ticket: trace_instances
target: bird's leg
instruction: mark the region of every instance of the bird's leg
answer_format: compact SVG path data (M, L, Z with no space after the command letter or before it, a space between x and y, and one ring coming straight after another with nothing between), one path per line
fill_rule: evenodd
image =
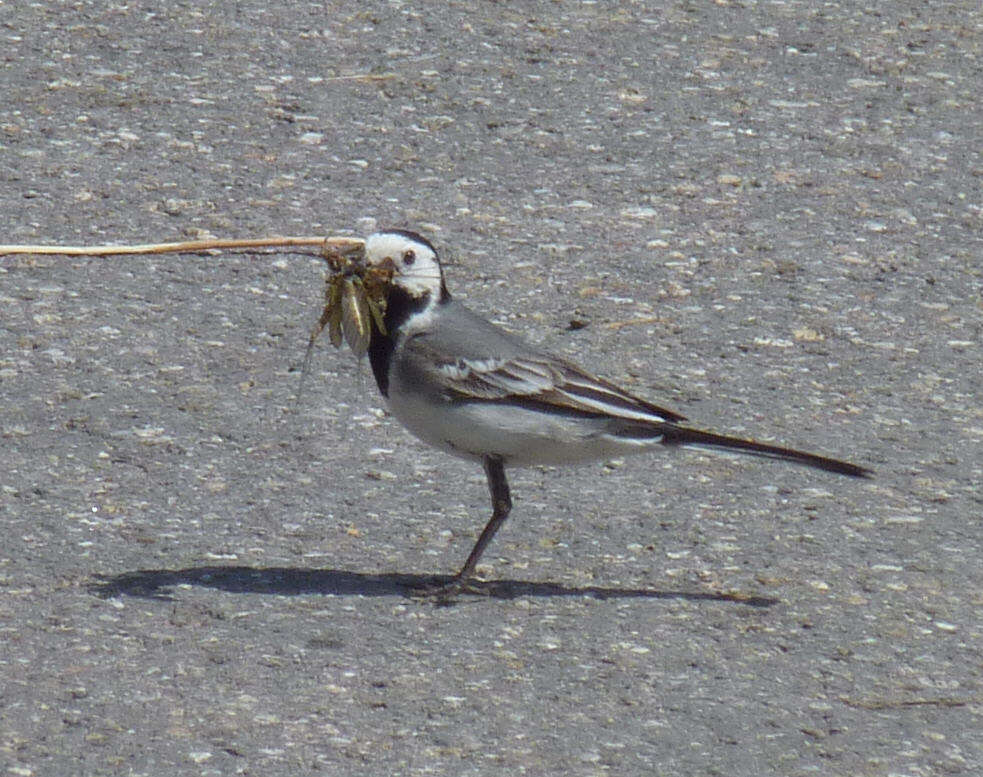
M492 501L493 513L459 572L453 577L453 582L459 584L465 583L474 576L476 566L484 551L508 516L512 506L509 488L502 459L494 456L485 456L483 461Z
M470 584L474 576L476 566L484 551L508 516L511 509L511 498L502 460L494 456L487 456L482 460L487 477L493 505L493 513L459 572L449 579L435 585L429 585L418 589L416 595L427 598L433 598L440 603L450 603L454 594L466 591L477 593L488 593L482 589Z

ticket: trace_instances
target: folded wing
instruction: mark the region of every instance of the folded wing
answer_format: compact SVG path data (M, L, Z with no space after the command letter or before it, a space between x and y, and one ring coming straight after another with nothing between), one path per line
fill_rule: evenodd
M607 381L591 375L573 364L553 358L516 357L507 359L459 360L439 363L436 374L447 398L458 401L510 402L558 413L592 417L611 416L642 423L661 424L685 420L682 415L642 400Z

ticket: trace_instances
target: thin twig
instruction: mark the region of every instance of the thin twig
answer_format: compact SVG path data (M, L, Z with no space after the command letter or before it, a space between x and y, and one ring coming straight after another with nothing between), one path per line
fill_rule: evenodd
M364 244L363 239L350 237L338 237L296 236L252 239L214 239L164 243L132 245L67 246L59 245L0 245L0 255L11 254L59 255L76 256L97 256L176 253L191 253L211 250L234 249L279 248L301 246L309 246L323 248L346 248Z

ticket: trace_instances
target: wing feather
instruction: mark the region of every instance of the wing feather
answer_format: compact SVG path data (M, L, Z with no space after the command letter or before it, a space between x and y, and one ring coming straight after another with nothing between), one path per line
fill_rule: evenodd
M676 422L685 419L682 415L647 402L602 379L596 378L575 365L558 359L524 356L505 359L460 359L441 362L435 358L430 363L436 365L435 376L444 396L454 401L512 402L557 412L596 417L606 415L638 421L655 423ZM432 352L427 356L436 357L438 353Z

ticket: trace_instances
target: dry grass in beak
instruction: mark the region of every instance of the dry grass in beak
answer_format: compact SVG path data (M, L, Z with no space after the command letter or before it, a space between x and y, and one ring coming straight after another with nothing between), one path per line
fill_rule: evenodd
M364 246L364 240L358 238L338 237L296 236L249 239L208 239L170 243L123 245L70 246L62 245L0 245L0 255L23 254L48 255L91 256L132 255L174 253L193 253L217 250L233 250L266 248L319 247L323 250L351 250L358 246Z
M323 255L329 267L325 280L325 304L319 321L311 333L308 348L308 354L324 328L328 327L330 343L338 348L344 340L358 359L368 351L373 324L381 334L385 334L384 318L389 285L395 270L394 266L369 266L366 262L364 241L350 240L346 243L337 242L330 244L325 240Z

